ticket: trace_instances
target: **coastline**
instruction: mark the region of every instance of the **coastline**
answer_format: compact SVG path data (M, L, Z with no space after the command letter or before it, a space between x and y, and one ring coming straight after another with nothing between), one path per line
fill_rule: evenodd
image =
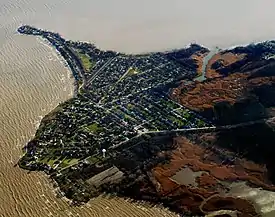
M72 56L69 56L69 59L64 55L62 53L58 48L60 47L56 46L56 44L51 42L51 40L47 40L49 44L57 50L58 55L61 55L66 62L70 68L75 80L75 97L79 92L79 91L82 87L83 82L80 86L81 79L84 79L83 75L84 73L83 71L79 70L79 68L73 66L70 61ZM62 106L64 106L66 102L70 101L70 99L65 102L61 103L54 109L41 120L39 128L49 120L51 120L53 116L54 117L57 112L57 110L62 109ZM29 35L33 35L37 36L38 35L46 40L47 39L49 39L43 35L45 32L46 31L42 30L39 29L40 33L34 34L26 34ZM29 165L20 165L20 163L19 162L19 166L23 168L28 170L32 170L32 166L31 163L29 168ZM44 168L44 172L50 174L52 170L50 169L53 169L49 167L48 171L47 168ZM39 129L38 129L34 138L35 140L38 134L38 138L39 136ZM51 33L49 34L58 35L57 33L56 33ZM69 42L64 39L60 38L66 42ZM79 74L76 74L76 72L79 72ZM33 145L32 143L30 147ZM73 50L72 53L74 53ZM70 200L71 202L73 201L71 200Z
M74 88L70 98L75 97L76 92L77 94L76 84L76 80L71 69L66 60L64 56L51 44L48 40L43 38L44 37L36 37L36 38L39 42L40 43L44 46L46 46L50 49L52 54L55 55L56 61L59 61L64 68L66 69L68 78L72 79L72 84ZM22 33L17 33L20 34Z
M26 25L22 25L18 27L17 32L18 34L22 34L27 35L34 36L37 38L41 39L41 43L42 43L48 46L53 50L57 56L58 60L61 62L64 67L70 71L70 76L72 76L74 80L73 82L74 88L74 90L72 98L76 96L80 90L81 87L80 82L81 82L80 78L82 78L83 73L84 72L78 69L77 69L70 64L69 59L66 58L62 53L59 48L59 46L49 40L49 38L45 37L44 33L51 33L56 35L60 37L61 40L64 40L63 43L68 41L64 39L57 33L55 33L38 28L37 30L42 32L38 34L30 34L22 31L19 29L23 27Z
M239 47L245 47L253 45L257 45L265 42L267 43L268 42L272 42L273 40L273 43L275 39L270 39L272 40L264 40L258 41L247 43L233 45L225 48L221 48L221 51L227 51L232 50Z
M68 74L66 75L73 79L73 94L69 96L70 97L66 100L61 102L50 111L49 113L42 117L39 117L39 119L36 124L36 130L29 142L34 139L36 138L39 133L39 130L47 121L53 118L57 110L61 109L64 104L65 103L71 100L76 97L79 92L81 88L81 85L79 85L80 81L79 80L80 75L75 73L77 70L70 64L69 63L68 59L63 55L62 54L58 48L58 47L45 37L43 35L39 35L25 34L19 31L20 27L23 27L21 26L17 29L17 33L26 35L35 36L39 41L39 42L45 46L48 46L56 55L57 60L66 68ZM23 152L20 156L19 160L14 165L14 166L18 166L23 169L31 171L29 167L22 164L21 159L28 153L25 151L25 147L26 149L28 143L26 144L25 144L23 148ZM40 29L38 30L45 31L41 29ZM54 182L54 179L50 179L53 180Z

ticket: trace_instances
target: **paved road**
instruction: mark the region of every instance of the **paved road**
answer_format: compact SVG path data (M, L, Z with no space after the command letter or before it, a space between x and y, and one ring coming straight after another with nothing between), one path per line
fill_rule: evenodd
M110 149L113 149L119 147L119 146L124 144L130 141L130 140L143 136L141 135L156 134L170 133L179 132L188 132L192 131L209 130L213 130L217 128L215 127L204 127L200 128L196 128L182 129L169 130L157 131L151 131L143 132L132 138L126 141L124 141L116 145L111 146Z
M96 71L92 77L88 80L87 81L87 85L90 85L91 83L101 71L113 62L117 56L116 56L112 58L107 61L101 68Z
M207 130L216 129L216 127L212 126L214 127L206 127L196 128L180 129L171 130L155 131L148 131L141 134L141 135L144 134L150 134L161 133L159 134L163 133L167 133L180 132L198 131L203 130Z
M162 133L185 132L192 131L209 130L215 130L213 129L219 130L228 129L232 129L240 127L243 127L259 123L269 122L270 121L274 121L275 119L275 117L271 118L265 119L262 119L254 121L250 121L243 123L232 125L227 125L215 127L216 126L210 127L193 128L185 129L178 129L172 130L154 131L150 131L142 133L143 134L147 134Z
M74 166L80 164L78 163L82 163L91 157L92 156L89 156L84 159L78 161L74 163L60 169L55 172L60 173L62 171Z
M124 141L118 144L111 147L109 148L112 149L119 147L121 145L126 143L135 138L137 138L143 135L150 134L162 134L166 133L185 132L195 131L210 130L219 130L232 129L240 127L243 127L251 125L258 123L262 123L275 120L275 117L271 118L265 119L255 120L257 121L251 121L234 125L228 125L216 127L215 126L211 127L192 128L186 129L165 130L159 131L151 131L143 132L132 138L126 141Z
M126 143L135 138L137 138L143 135L150 134L156 134L160 133L160 134L164 133L183 132L197 131L206 130L215 130L228 129L232 129L240 127L252 125L258 123L262 123L275 120L275 117L272 118L264 119L253 121L251 121L234 125L229 125L217 127L204 127L198 128L180 129L171 130L155 131L151 131L143 132L132 138L126 141L124 141L120 143L109 148L110 149L114 149L120 146L121 145ZM57 171L58 172L60 172L68 168L76 165L86 160L91 157L89 155L88 157L73 164L67 166ZM218 195L213 195L212 197L208 198L202 203L200 207L202 208L205 203L213 197ZM138 144L134 144L133 146L137 145Z
M262 119L261 119L253 121L250 121L238 124L233 125L229 125L221 126L217 127L217 129L232 129L234 128L243 127L255 124L260 123L270 122L275 120L275 117L270 118Z

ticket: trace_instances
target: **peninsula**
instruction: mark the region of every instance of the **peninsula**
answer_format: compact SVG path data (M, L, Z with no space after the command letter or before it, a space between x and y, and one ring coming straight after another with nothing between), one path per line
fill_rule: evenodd
M48 41L63 56L75 79L76 88L74 97L60 105L43 118L34 138L23 148L24 154L17 164L22 168L31 171L43 171L55 181L59 196L65 196L71 200L73 204L80 205L103 193L108 193L137 200L143 200L153 203L160 203L183 216L262 216L262 207L254 199L236 194L233 190L235 184L243 184L248 189L261 189L273 194L275 179L273 155L275 151L272 147L275 140L274 126L275 86L275 42L271 41L215 52L194 43L186 48L164 52L158 52L134 55L99 49L93 44L66 40L56 33L28 26L20 26L17 31L22 34L38 36Z

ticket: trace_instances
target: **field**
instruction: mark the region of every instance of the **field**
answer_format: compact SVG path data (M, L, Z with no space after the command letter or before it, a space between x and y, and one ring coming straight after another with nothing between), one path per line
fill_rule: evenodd
M93 123L91 124L86 127L88 130L89 131L95 134L97 134L101 132L102 132L102 128L96 123Z
M78 53L79 56L85 71L90 71L94 64L92 63L88 55L82 53Z

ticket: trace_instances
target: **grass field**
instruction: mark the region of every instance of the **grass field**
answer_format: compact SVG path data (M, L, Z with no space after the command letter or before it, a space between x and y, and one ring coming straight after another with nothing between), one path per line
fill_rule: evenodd
M184 121L179 118L177 118L173 116L169 116L168 119L170 119L174 124L175 122L178 126L182 126L186 123Z
M88 158L87 161L91 163L92 164L93 164L99 161L99 160L96 156L92 156Z
M80 53L78 53L79 56L85 70L86 71L90 71L94 64L92 63L88 55Z
M198 120L197 125L199 127L205 127L205 125L206 125L204 121L200 120Z
M139 73L139 71L134 68L130 67L127 72L127 75L125 76L131 76Z
M77 163L79 160L80 159L72 158L68 158L70 159L65 158L60 164L59 167L63 168Z
M52 157L54 158L50 157L44 157L46 158L41 158L37 160L42 163L47 164L51 167L54 167L54 164L61 158L59 157L56 158Z
M119 82L126 78L126 77L134 75L140 73L138 70L132 67L130 67L121 77L117 82Z
M90 132L91 132L95 134L97 134L101 132L102 132L103 128L100 127L100 125L99 127L97 123L93 123L89 125L86 127Z

